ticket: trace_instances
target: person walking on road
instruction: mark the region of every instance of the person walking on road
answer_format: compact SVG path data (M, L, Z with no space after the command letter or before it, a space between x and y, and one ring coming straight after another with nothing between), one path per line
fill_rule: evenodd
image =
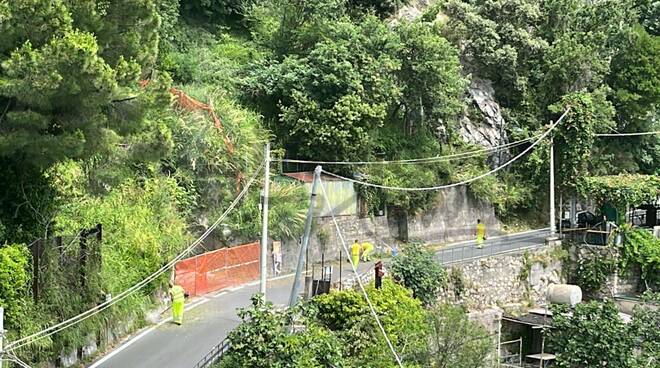
M178 285L173 281L169 281L170 288L169 293L171 298L172 304L173 322L177 324L177 325L181 325L183 321L183 316L185 300L186 294L182 286Z
M368 242L363 242L361 246L362 248L362 261L367 262L371 261L370 260L370 256L374 249L374 245L372 243Z
M360 257L361 246L357 239L356 239L351 247L351 260L354 267L357 268L359 263Z
M486 239L486 228L484 223L482 223L480 219L477 219L476 234L476 238L477 248L479 249L483 248L483 244Z

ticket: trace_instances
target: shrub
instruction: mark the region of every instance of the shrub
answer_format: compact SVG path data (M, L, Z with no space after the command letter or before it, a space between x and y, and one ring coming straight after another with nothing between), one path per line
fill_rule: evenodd
M436 306L429 310L427 319L430 330L429 348L425 366L436 367L466 368L477 367L484 367L484 363L492 350L493 342L485 328L474 322L468 320L465 310L459 307L445 304Z
M383 336L363 296L357 290L345 290L320 296L312 300L311 307L320 324L336 332L343 344L346 358L356 367L387 367L394 366L395 362ZM375 289L372 285L366 288L369 296L388 336L402 359L407 362L417 362L426 347L426 337L425 312L420 301L413 298L409 290L393 282L389 279L385 279L381 289Z
M612 301L600 302L579 303L571 312L566 305L555 305L553 309L553 328L549 330L549 337L550 349L555 352L557 358L556 363L559 368L569 368L606 367L621 368L628 367L627 362L633 351L633 339L630 334L628 328L620 318L617 306Z
M413 291L413 295L427 305L433 304L436 300L441 287L445 284L447 279L445 270L435 261L433 253L423 248L421 244L414 243L407 246L403 253L399 256L394 258L391 268L393 277L407 287Z
M20 327L21 318L25 317L25 303L29 298L30 272L30 254L26 246L21 244L13 244L0 247L0 306L5 307L6 328L10 330Z

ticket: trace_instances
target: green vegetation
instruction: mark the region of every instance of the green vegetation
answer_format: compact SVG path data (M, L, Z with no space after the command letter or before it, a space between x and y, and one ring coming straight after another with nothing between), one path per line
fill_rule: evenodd
M637 306L634 311L631 324L626 324L621 320L618 309L612 301L598 302L591 302L578 304L569 315L567 306L556 305L553 310L553 328L549 330L550 345L557 357L556 364L560 367L582 368L600 366L627 368L652 367L659 351L657 326L658 320L657 313L645 305Z
M641 272L641 280L644 284L646 289L655 290L660 290L660 241L647 231L640 229L635 229L628 226L623 226L620 230L624 240L619 248L619 267L625 272L634 266L638 267Z
M220 367L325 367L333 366L352 367L396 367L396 363L370 311L366 301L358 290L345 290L319 296L293 310L274 311L272 304L266 303L259 297L254 297L252 307L239 312L243 322L229 336L230 347L220 363ZM426 310L419 301L412 297L411 291L385 278L381 290L368 286L367 292L388 336L406 367L481 367L492 348L492 340L482 327L468 320L464 310L443 304Z
M431 305L435 303L442 287L447 284L447 277L446 272L438 262L434 259L434 253L426 249L420 244L413 243L408 245L402 255L394 258L391 267L392 274L394 278L413 291L413 295L420 300L426 305Z
M599 292L605 285L607 280L615 271L617 267L617 260L610 255L603 255L596 253L586 257L582 257L578 258L574 269L571 275L571 282L581 287L581 289L587 292Z
M641 175L621 174L619 175L587 177L581 179L578 185L578 190L583 196L591 198L601 204L610 203L618 210L621 217L625 213L626 209L630 207L634 208L646 203L652 203L660 194L660 177L657 175Z
M23 336L98 304L106 294L116 294L161 266L220 215L261 162L264 142L272 141L277 156L329 160L397 160L458 153L480 148L463 137L467 119L476 125L488 125L470 93L470 86L483 80L491 84L506 123L502 129L512 141L538 135L570 105L570 112L554 133L559 185L564 194L587 193L620 207L652 198L657 193L660 162L660 135L600 139L595 133L658 131L660 61L656 3L645 0L607 0L589 3L581 0L435 0L416 20L393 19L406 2L397 0L262 0L114 0L0 0L0 302L7 306L11 339ZM546 142L507 169L468 185L471 194L494 205L499 216L509 220L537 218L547 193L548 147ZM457 182L487 172L494 163L486 154L463 159L411 165L325 166L329 170L384 185L411 187ZM98 261L81 267L89 279L72 278L73 267L59 264L57 254L45 253L49 289L38 302L28 293L33 264L26 245L37 239L73 235L102 222L105 240L99 250ZM127 329L138 327L164 280L160 279L108 311L20 352L29 363L46 362L98 335L112 317L127 321ZM393 264L394 275L426 306L432 305L447 278L428 254L413 246ZM440 339L432 349L421 343L416 324L430 314L395 286L387 286L381 293L405 300L416 314L408 332L395 320L386 322L400 348L421 366L469 366L473 360L458 362L439 357ZM284 239L299 237L303 222L304 190L298 185L273 183L270 222L273 237ZM274 329L273 344L289 344L288 364L307 361L323 366L323 345L345 338L333 327L306 323L307 332L291 337L286 329ZM433 192L395 192L357 186L371 213L388 206L390 216L401 216L429 209L437 198ZM256 188L227 220L211 240L220 247L255 238L259 231L259 194ZM658 246L640 234L631 233L621 250L623 266L639 265L649 289L658 283ZM364 367L361 355L371 356L385 367L384 356L354 343L355 352L333 351L327 354ZM359 340L368 337L385 354L372 325L362 320L348 323ZM74 240L62 253L76 264L81 250ZM597 286L601 269L584 272L585 285ZM479 357L480 344L467 347ZM514 156L527 146L511 147ZM270 307L256 300L254 305L265 310ZM270 319L260 311L254 319ZM452 323L463 323L456 312Z

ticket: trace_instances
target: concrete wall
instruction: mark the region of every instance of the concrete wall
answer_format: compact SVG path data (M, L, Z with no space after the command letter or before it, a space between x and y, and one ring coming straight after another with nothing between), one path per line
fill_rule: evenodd
M464 186L439 191L435 205L429 210L414 216L407 216L402 219L391 213L387 216L360 218L356 216L336 216L344 241L350 246L356 238L361 242L368 241L376 245L376 250L388 251L388 247L396 243L401 234L406 232L409 240L417 240L429 243L445 243L473 238L476 225L476 219L479 218L486 223L488 234L493 235L500 233L500 225L494 213L494 209L488 203L474 199ZM324 249L326 262L339 260L341 242L331 217L318 217L315 221L310 240L309 253L312 262L320 262ZM287 240L282 243L283 259L282 272L287 272L295 269L300 247L297 240ZM325 245L320 241L326 238ZM272 262L271 256L268 262Z
M447 270L450 276L449 286L441 295L440 300L452 303L463 304L471 310L482 310L494 307L505 308L517 305L527 306L543 304L545 301L548 285L555 283L563 283L561 268L562 264L556 257L557 250L553 247L543 247L526 252L503 255L452 265Z
M461 186L440 191L437 196L435 205L429 210L416 216L408 218L408 237L412 240L418 239L426 242L443 243L468 239L474 236L477 218L486 224L488 234L492 236L500 233L500 225L495 215L493 207L489 203L475 199L465 186Z

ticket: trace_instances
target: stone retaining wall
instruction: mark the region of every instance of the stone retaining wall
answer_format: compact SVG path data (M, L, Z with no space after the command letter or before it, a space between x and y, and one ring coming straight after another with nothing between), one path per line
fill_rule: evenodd
M449 285L443 292L440 299L451 303L463 304L471 310L482 310L494 307L504 307L517 304L530 305L539 305L545 302L547 289L550 284L564 282L561 271L562 263L559 259L557 247L545 247L520 253L508 254L456 264L448 267Z
M388 251L388 247L396 243L402 238L436 244L453 242L473 238L477 219L481 219L486 225L490 236L500 234L500 225L495 215L493 207L486 202L475 199L465 186L439 191L435 204L431 209L413 216L390 214L386 216L359 218L355 216L342 216L336 217L345 242L349 246L357 239L361 242L368 241L376 245L376 251ZM331 217L315 218L309 245L309 256L311 261L317 263L321 261L323 252L327 261L337 261L343 251L341 242ZM282 243L283 259L282 272L286 273L295 269L300 247L298 240L287 240ZM268 262L272 262L271 256Z

